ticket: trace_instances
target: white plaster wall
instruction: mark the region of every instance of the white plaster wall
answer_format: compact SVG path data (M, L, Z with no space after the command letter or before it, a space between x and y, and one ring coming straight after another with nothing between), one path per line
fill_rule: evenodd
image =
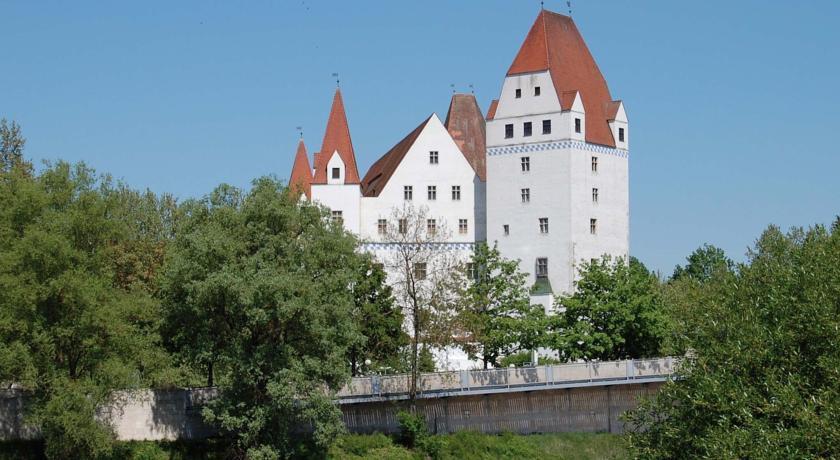
M334 152L331 157L328 163L327 168L327 183L333 185L340 184L344 184L346 175L345 174L345 164L338 153ZM332 172L333 168L339 168L339 178L332 178Z
M359 227L361 210L360 207L361 193L359 184L312 184L311 189L312 201L319 203L333 210L341 210L343 214L344 225L347 230L358 235L360 231ZM334 155L335 159L339 155Z

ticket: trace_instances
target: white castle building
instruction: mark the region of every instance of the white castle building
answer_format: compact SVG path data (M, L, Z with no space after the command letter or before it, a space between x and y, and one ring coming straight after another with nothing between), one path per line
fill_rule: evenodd
M500 97L492 101L485 117L472 94L454 94L444 123L433 113L372 165L363 178L359 175L341 93L336 90L321 148L311 166L301 139L289 183L314 201L323 204L365 243L365 248L378 256L388 249L382 232L394 210L409 204L427 208L429 219L450 229L448 244L466 261L475 242L496 243L505 257L518 260L534 285L532 301L552 309L552 295L573 291L577 264L605 255L628 257L629 249L628 121L623 103L611 97L607 84L571 17L543 10L539 14L503 80Z

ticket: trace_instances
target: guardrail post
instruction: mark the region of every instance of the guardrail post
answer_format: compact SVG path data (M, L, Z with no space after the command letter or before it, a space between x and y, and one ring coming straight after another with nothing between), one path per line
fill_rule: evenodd
M553 381L553 367L550 365L546 365L546 386L550 385Z
M470 374L468 370L460 370L461 391L468 390L469 390L469 388Z
M372 392L381 396L381 384L380 377L378 376L371 376L371 382Z
M635 367L634 360L629 358L628 363L628 367L629 379L635 379Z

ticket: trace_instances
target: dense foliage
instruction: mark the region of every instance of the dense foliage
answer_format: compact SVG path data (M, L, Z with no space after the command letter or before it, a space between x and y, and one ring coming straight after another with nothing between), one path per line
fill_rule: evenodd
M654 400L645 403L630 419L644 430L633 434L630 440L642 458L832 458L840 456L840 286L840 223L838 219L830 229L818 225L807 230L795 229L786 234L772 226L764 232L748 255L748 261L734 270L714 270L706 281L690 280L693 284L677 286L668 296L678 312L689 312L674 330L680 344L690 351L690 357L681 369L682 379L665 386Z
M633 257L627 264L623 259L612 260L609 256L583 264L573 294L557 297L557 303L566 310L548 318L549 327L544 342L546 346L558 351L561 360L610 360L656 356L660 353L667 327L667 321L662 304L657 278Z

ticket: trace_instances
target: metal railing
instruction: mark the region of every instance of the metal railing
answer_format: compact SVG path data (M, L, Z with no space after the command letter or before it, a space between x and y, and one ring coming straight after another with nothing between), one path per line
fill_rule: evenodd
M417 385L418 397L432 397L456 394L472 394L505 391L519 391L568 386L587 386L600 383L607 384L636 383L640 381L664 381L673 374L679 358L665 357L649 359L577 363L528 367L501 368L486 370L470 370L419 374ZM365 400L402 399L409 394L410 374L356 377L336 395L342 402L360 402Z

